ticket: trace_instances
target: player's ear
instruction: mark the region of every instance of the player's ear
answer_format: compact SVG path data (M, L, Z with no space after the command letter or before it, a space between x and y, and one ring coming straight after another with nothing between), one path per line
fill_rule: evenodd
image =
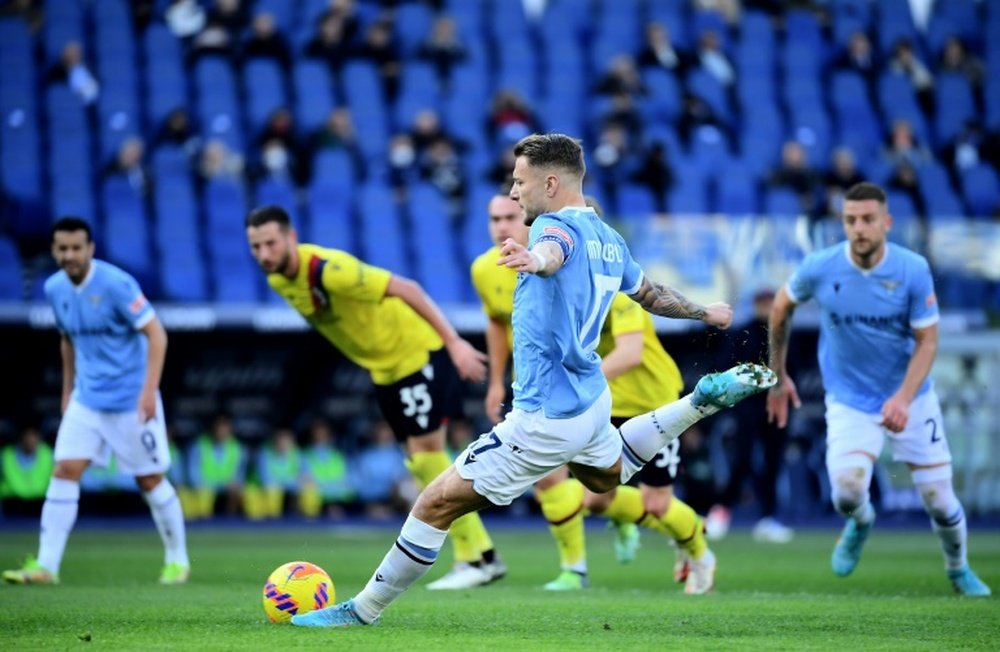
M552 174L546 176L546 192L547 196L551 197L555 195L558 190L559 186L559 176Z

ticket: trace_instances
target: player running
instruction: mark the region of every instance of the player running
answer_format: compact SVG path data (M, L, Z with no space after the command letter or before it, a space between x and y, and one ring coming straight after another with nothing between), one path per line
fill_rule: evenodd
M848 520L831 556L833 573L843 577L854 572L876 517L868 494L873 467L888 436L895 460L905 462L943 548L947 576L959 594L986 597L992 593L967 564L967 527L964 511L953 489L951 460L938 399L928 375L937 351L939 314L930 269L924 257L885 240L892 223L883 189L871 183L859 183L848 190L844 197L843 224L848 241L808 255L775 299L770 318L770 364L780 378L768 395L768 415L782 428L787 424L789 404L800 406L796 387L786 371L787 345L791 317L797 304L815 298L822 312L818 358L826 392L827 451L826 462L834 508Z

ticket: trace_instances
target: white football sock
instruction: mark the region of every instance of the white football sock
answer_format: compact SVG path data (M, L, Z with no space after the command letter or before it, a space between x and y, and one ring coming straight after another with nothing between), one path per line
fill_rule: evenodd
M952 486L950 466L927 469L919 469L912 472L911 476L924 504L925 509L930 516L932 528L939 538L947 570L957 570L967 564L967 523L962 505L955 494Z
M706 416L718 412L719 408L710 405L697 407L693 405L689 395L654 410L630 419L621 426L620 431L623 442L621 481L623 485L666 445L682 434L686 429Z
M831 499L835 508L841 515L854 520L859 525L866 525L874 519L874 509L870 502L870 485L873 467L873 461L866 455L858 453L850 453L829 461L833 468L828 471L831 488Z
M79 483L61 478L53 477L50 481L41 515L39 548L37 560L40 565L53 574L58 575L68 537L74 526L78 511L80 488Z
M404 523L399 537L384 558L365 588L353 598L354 607L358 616L366 622L373 622L388 605L428 571L435 561L447 535L447 531L438 529L418 519L411 514Z
M171 483L165 477L149 492L143 493L143 497L149 505L152 516L165 547L165 564L178 563L186 567L190 566L186 548L185 522L179 499L175 490Z

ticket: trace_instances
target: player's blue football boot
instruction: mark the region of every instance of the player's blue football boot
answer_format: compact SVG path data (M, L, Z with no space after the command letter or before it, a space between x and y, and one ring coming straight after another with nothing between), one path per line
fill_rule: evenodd
M851 574L859 563L863 547L874 523L874 516L868 524L860 525L853 519L848 519L840 537L834 548L831 560L832 571L838 576L845 577Z
M765 365L753 363L742 363L726 371L708 374L700 379L691 395L692 404L699 407L706 406L713 406L717 408L729 408L746 398L765 390L775 385L777 381L777 375Z
M354 609L353 599L322 609L292 616L291 621L292 625L303 627L324 628L345 627L369 625L374 625L378 623L378 619L370 623L364 622Z
M608 528L615 530L614 547L615 555L619 563L623 564L627 564L635 560L637 552L641 545L640 532L638 526L634 523L621 523L614 521L608 521Z
M972 570L967 564L960 568L955 570L948 570L947 575L953 586L955 591L963 596L976 597L986 597L991 595L991 590Z

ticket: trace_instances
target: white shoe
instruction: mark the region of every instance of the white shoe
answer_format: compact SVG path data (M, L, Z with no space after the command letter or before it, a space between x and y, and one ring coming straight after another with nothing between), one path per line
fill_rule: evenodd
M705 521L706 537L710 540L714 541L723 539L728 533L731 521L731 513L729 509L721 505L715 505L710 509Z
M710 592L714 587L714 578L716 566L716 560L714 554L711 550L706 550L701 559L690 559L689 564L689 570L685 585L685 593L691 595L701 595Z
M483 564L482 569L488 573L490 577L490 582L495 582L505 577L507 573L507 567L498 554L496 554L493 562L489 563Z
M752 536L755 541L765 543L772 543L781 544L788 543L794 538L794 531L790 528L784 525L772 517L764 517L755 525L752 532Z
M437 580L427 585L427 590L458 590L479 587L490 583L494 579L489 572L483 568L464 563L458 563L449 573Z

